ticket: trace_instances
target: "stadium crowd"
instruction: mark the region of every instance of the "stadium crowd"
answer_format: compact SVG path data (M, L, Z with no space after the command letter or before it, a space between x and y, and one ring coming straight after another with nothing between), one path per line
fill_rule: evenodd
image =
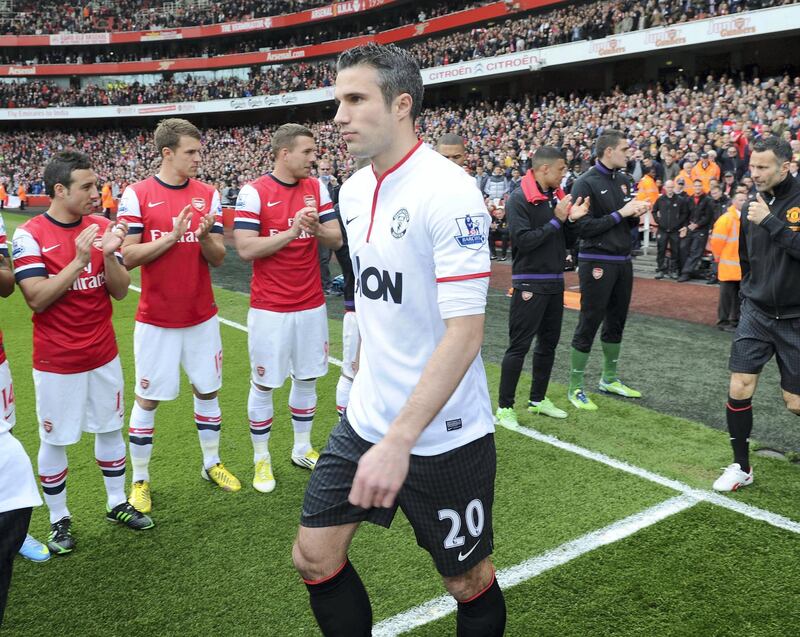
M720 168L720 177L730 171L736 181L751 186L747 173L748 141L768 133L791 140L796 159L800 159L800 77L737 79L724 75L666 88L658 86L630 93L619 90L596 96L571 94L531 96L522 101L488 102L425 109L418 121L420 135L431 144L448 131L462 136L466 141L466 168L479 179L483 192L502 199L529 167L533 150L545 144L560 146L568 158L569 180L587 170L592 161L593 140L603 128L620 128L632 142L629 170L638 183L652 167L654 179L692 181L691 170L704 153ZM30 193L41 190L41 169L51 155L70 146L89 153L102 180L112 182L115 195L127 184L150 175L155 157L144 128L89 131L32 130L0 133L0 167L8 185L26 184ZM234 188L270 170L271 161L269 154L269 129L258 126L208 128L200 179L216 184L223 192L229 182ZM313 123L321 158L328 160L338 184L346 178L353 168L332 122Z
M505 20L501 23L418 42L410 47L422 67L444 65L472 59L568 42L602 37L623 31L679 22L784 3L789 4L796 0L756 0L716 4L712 1L696 5L670 0L657 3L653 0L609 0ZM35 108L108 105L189 101L263 95L328 86L332 83L332 60L319 60L271 67L246 79L230 78L210 81L193 78L184 82L168 80L147 86L137 82L129 84L118 82L103 87L89 84L80 89L66 88L45 80L25 80L0 85L0 108L31 107Z

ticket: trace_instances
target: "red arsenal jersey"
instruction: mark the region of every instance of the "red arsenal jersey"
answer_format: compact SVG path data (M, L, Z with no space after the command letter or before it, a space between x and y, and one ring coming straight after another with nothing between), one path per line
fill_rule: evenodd
M195 233L203 217L213 212L217 219L210 232L223 233L221 204L219 194L213 186L190 178L183 186L169 186L154 176L129 186L125 190L120 201L118 218L128 223L130 234L141 233L141 243L154 241L171 232L176 218L187 205L192 205L193 216L187 231L180 241L155 260L141 266L142 293L136 317L137 321L167 328L177 328L193 326L208 320L218 312L212 290L209 266L203 255Z
M17 283L29 277L50 277L56 275L74 260L76 253L75 240L84 229L93 224L99 224L97 239L92 249L90 262L66 293L42 312L33 314L33 367L40 371L68 374L88 371L105 365L117 355L118 349L111 321L112 311L111 301L105 283L104 259L99 240L110 221L101 216L88 215L71 224L60 223L45 213L26 222L15 231L13 242L13 256Z
M251 285L251 307L276 312L293 312L316 308L324 304L324 296L321 285L317 239L303 231L300 236L272 255L254 261ZM335 219L336 215L327 190L316 178L301 179L296 184L285 184L270 174L244 185L237 200L234 229L259 231L260 236L272 236L290 228L297 211L308 206L317 207L320 224Z

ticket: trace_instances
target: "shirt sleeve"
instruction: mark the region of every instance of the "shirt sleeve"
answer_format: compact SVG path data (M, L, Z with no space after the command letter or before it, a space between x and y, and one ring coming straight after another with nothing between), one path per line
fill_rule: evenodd
M15 278L18 283L25 279L33 277L47 277L48 273L43 261L41 254L40 246L34 237L25 228L18 228L14 233L12 250L15 270Z
M128 223L128 234L141 234L143 231L143 222L140 207L140 203L135 191L131 187L127 187L121 197L117 214L117 220Z
M427 222L432 244L434 264L440 310L443 318L452 318L456 316L483 313L485 307L490 271L489 249L487 241L490 218L479 192L471 187L454 183L454 187L442 192L432 201ZM482 280L480 285L454 285L477 279Z
M2 215L0 215L0 253L3 257L8 258L9 254L6 231Z
M319 214L319 222L324 223L333 220L337 218L334 208L327 186L317 179L319 185L320 195L320 203L318 212Z
M211 210L215 216L215 222L210 231L212 233L224 234L222 207L220 193L215 189L212 196Z
M236 202L234 225L234 230L252 230L260 233L261 225L260 219L261 213L261 203L259 194L249 183L241 189Z

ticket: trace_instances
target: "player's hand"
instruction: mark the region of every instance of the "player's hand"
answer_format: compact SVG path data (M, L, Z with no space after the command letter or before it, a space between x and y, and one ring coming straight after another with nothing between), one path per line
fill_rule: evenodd
M579 197L572 206L569 211L568 217L569 221L574 222L587 215L590 207L590 197Z
M310 207L302 208L298 213L297 222L299 222L301 231L305 232L313 236L316 236L319 230L320 225L319 220L319 215L316 208Z
M681 227L679 231L679 238L684 238L687 236L688 232L688 231L687 227Z
M128 232L128 224L123 221L120 221L115 224L108 224L101 240L101 244L104 256L111 256L119 249Z
M559 201L555 208L554 213L557 219L561 222L564 223L569 215L570 209L572 205L572 196L568 194Z
M195 232L195 236L200 240L207 238L216 221L216 216L214 213L210 213L202 218L198 227Z
M759 193L755 201L753 201L749 204L747 212L747 219L757 225L759 225L770 213L768 205Z
M91 259L91 252L92 246L99 228L98 224L91 224L82 231L75 240L76 252L75 260L83 267L87 266Z
M173 229L170 236L177 242L184 236L188 229L193 215L191 205L187 205L174 220Z
M622 207L618 212L623 217L640 216L646 212L648 207L646 202L638 200L631 200Z
M367 509L375 507L391 507L406 478L409 469L410 449L384 438L361 457L348 498L351 504Z
M697 229L698 227L698 225L692 222L690 222L688 226L688 231L693 231Z

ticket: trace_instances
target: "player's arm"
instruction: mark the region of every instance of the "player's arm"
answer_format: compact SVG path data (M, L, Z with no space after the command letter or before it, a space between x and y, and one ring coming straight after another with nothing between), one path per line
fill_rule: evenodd
M14 287L14 276L11 267L3 222L2 217L0 217L0 229L3 229L0 233L0 297L7 298L13 293Z
M530 253L548 240L548 238L560 232L564 221L564 215L558 216L541 226L533 227L523 198L515 193L509 199L506 205L506 212L511 242L521 253Z
M747 235L749 232L749 222L745 213L742 211L739 237L738 248L742 282L750 270L750 265L747 244Z
M361 458L349 497L350 503L365 508L391 506L405 479L412 448L423 431L444 406L459 384L479 352L483 341L484 325L484 313L474 315L460 316L445 320L446 328L443 336L424 369L417 385L398 415L391 425L385 437Z
M122 260L120 249L128 229L127 225L123 220L115 224L108 224L102 238L102 247L104 259L104 269L106 280L106 287L110 295L117 300L122 300L128 293L130 282L130 275Z
M800 233L795 232L783 221L771 213L767 204L759 192L756 200L750 203L747 210L747 219L767 231L772 239L776 243L788 254L794 258L800 260Z
M260 196L255 188L248 184L243 187L237 200L234 227L234 241L237 252L244 261L251 261L273 255L285 247L300 235L301 228L297 218L305 209L298 212L292 224L288 229L269 236L261 236L261 203Z
M641 215L647 208L646 203L633 199L624 205L621 209L610 214L604 214L595 207L594 212L583 217L578 223L578 233L581 238L591 238L605 233L626 218ZM570 194L576 199L580 197L591 200L592 194L591 189L588 184L578 181Z
M320 182L320 198L316 225L312 225L311 232L322 246L335 251L339 249L343 244L343 238L340 221L336 210L333 203L330 198L327 187Z
M195 232L199 242L203 256L212 267L219 267L223 263L226 253L223 230L221 201L219 192L215 190L212 198L211 213L204 217L201 221L198 228Z
M30 235L15 235L15 248L19 237L23 255L17 260L16 278L28 306L36 313L42 313L62 297L73 284L90 261L92 245L99 226L94 223L84 229L75 240L76 257L56 275L49 277L41 260L39 249ZM30 258L31 264L26 263Z

